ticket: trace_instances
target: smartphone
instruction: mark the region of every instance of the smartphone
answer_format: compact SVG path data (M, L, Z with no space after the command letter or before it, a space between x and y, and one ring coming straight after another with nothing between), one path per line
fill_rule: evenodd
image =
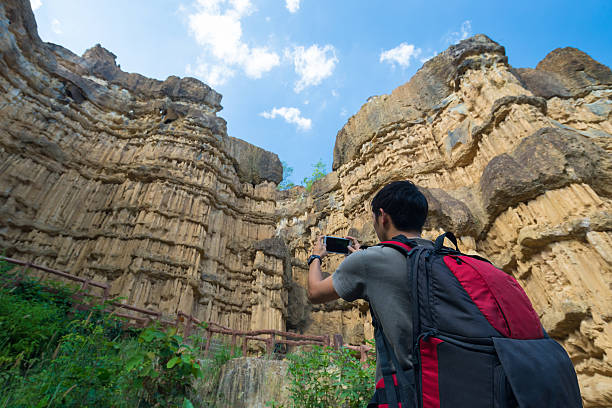
M349 254L349 250L348 247L351 241L349 239L337 237L329 236L324 236L324 243L328 252L333 253L345 254Z

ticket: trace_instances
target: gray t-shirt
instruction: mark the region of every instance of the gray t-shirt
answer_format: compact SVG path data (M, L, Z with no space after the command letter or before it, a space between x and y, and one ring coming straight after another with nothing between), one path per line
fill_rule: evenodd
M375 246L352 253L344 260L332 276L333 287L343 300L350 301L363 299L369 302L376 314L387 339L391 344L398 359L404 370L412 368L411 356L412 338L411 288L408 274L406 257L400 252L394 248ZM417 239L420 244L431 246L431 240ZM376 381L382 377L378 360ZM376 344L377 351L383 345Z

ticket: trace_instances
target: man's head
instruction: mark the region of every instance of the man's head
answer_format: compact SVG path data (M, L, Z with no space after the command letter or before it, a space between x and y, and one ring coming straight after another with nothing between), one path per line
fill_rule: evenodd
M384 187L376 194L371 203L374 220L374 227L380 241L387 240L391 238L396 234L400 232L409 233L420 235L428 212L428 204L425 197L411 181L396 181L389 184Z

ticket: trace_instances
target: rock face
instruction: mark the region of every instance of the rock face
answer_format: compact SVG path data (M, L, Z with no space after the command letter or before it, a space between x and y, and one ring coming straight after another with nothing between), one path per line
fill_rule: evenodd
M274 192L282 177L282 167L276 155L226 135L226 122L215 114L221 109L221 95L196 79L171 77L162 82L119 70L114 55L97 44L80 57L57 45L41 43L28 0L0 2L0 247L13 256L113 284L113 295L124 297L127 302L173 314L180 310L233 327L245 329L265 327L284 329L287 296L283 291L283 262L267 262L267 256L253 248L253 243L273 237L276 227Z
M224 408L264 408L270 406L270 402L274 402L278 406L289 406L289 391L290 381L288 371L288 362L262 358L244 357L230 360L221 368L219 384L215 396L215 407Z
M466 39L428 61L409 82L387 95L372 97L337 134L332 173L314 184L310 193L301 187L276 192L282 169L277 156L227 135L225 121L218 116L221 96L197 79L170 77L163 82L120 71L113 54L97 45L79 57L62 47L41 42L28 1L6 0L0 4L0 246L7 254L113 284L114 293L131 303L173 314L180 310L236 329L288 329L317 334L342 333L346 342L357 343L372 336L367 306L364 302L309 305L306 296L307 268L305 262L316 234L352 235L369 244L376 242L368 204L377 190L392 180L412 179L429 199L430 212L424 236L430 238L447 229L459 236L461 250L483 255L521 281L549 333L566 347L577 369L586 407L612 406L612 71L576 48L555 49L533 69L513 69L508 63L504 48L482 34ZM343 258L326 259L325 269L331 273Z

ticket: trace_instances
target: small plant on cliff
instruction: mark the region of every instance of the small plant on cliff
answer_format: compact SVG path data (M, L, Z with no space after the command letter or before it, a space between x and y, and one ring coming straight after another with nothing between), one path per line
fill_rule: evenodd
M288 163L283 161L284 162L281 162L283 170L283 178L281 182L277 187L278 190L287 190L295 186L293 182L289 180L293 173L293 168L288 165Z
M313 164L313 172L310 177L306 177L302 180L302 184L305 186L307 191L311 191L314 182L326 176L327 172L325 163L320 159L317 163Z

